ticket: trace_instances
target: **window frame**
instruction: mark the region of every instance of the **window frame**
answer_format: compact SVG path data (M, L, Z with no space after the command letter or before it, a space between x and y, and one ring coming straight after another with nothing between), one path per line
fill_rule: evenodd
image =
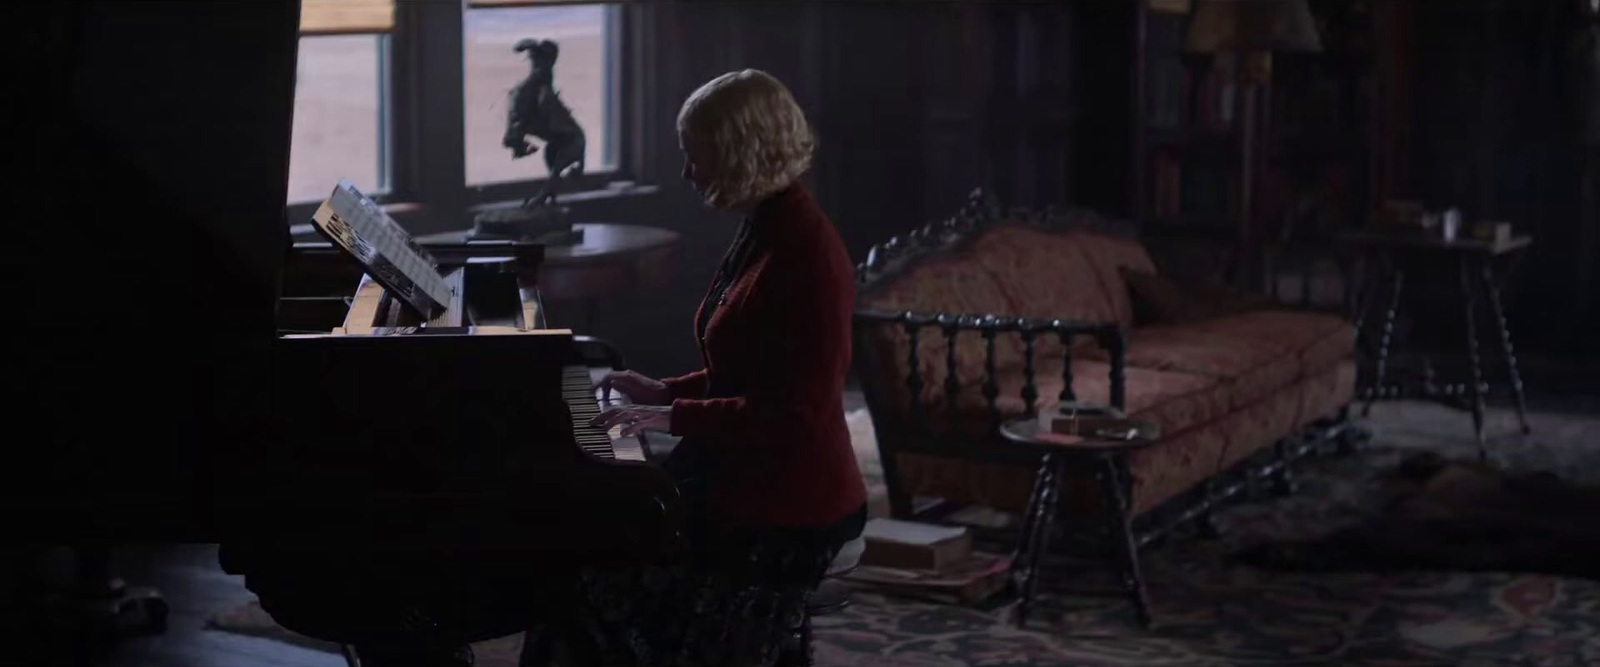
M536 194L548 181L546 177L468 186L465 171L465 19L467 11L501 11L501 7L471 7L468 2L416 2L396 0L393 28L386 33L358 33L386 35L379 53L380 72L389 75L379 83L380 100L380 176L386 176L388 186L384 192L369 193L378 204L418 203L454 221L453 227L468 227L468 210L525 199ZM593 3L604 6L606 39L605 112L606 158L613 166L602 171L591 171L571 180L564 192L602 191L615 182L633 181L635 164L632 140L640 101L625 84L634 68L627 43L634 17L633 2ZM308 221L320 201L287 203L286 216L291 224ZM429 127L448 127L454 130L425 132Z

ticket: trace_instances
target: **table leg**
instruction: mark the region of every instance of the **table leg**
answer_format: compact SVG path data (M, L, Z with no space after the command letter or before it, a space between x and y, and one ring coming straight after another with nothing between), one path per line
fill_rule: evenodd
M1106 506L1106 517L1110 525L1109 534L1120 557L1119 570L1123 587L1132 601L1137 620L1142 627L1148 628L1151 624L1151 619L1146 591L1138 555L1137 545L1132 532L1129 501L1124 485L1127 479L1125 463L1121 457L1113 454L1101 456L1102 471L1097 475L1100 479Z
M1031 554L1032 533L1037 521L1037 514L1041 506L1041 496L1044 492L1045 484L1048 474L1048 456L1041 456L1035 479L1017 536L1013 552L1013 569L1025 571L1030 565L1027 560Z
M1523 385L1510 335L1507 321L1503 312L1498 286L1496 282L1491 262L1485 261L1481 276L1482 287L1488 296L1492 316L1497 324L1508 372L1518 418L1523 435L1529 434L1531 430L1526 414L1526 403Z
M1345 278L1345 296L1346 306L1353 322L1358 340L1364 333L1364 324L1375 292L1373 276L1374 272L1365 259L1357 258L1349 261L1344 272Z
M1398 268L1393 271L1393 285L1389 304L1385 317L1373 382L1368 391L1368 397L1362 411L1363 418L1369 416L1371 407L1382 390L1386 375L1389 350L1392 342L1395 319L1403 288L1405 277L1404 272Z
M1482 374L1479 361L1477 331L1474 303L1475 298L1469 266L1471 259L1464 253L1458 261L1460 286L1465 318L1468 360L1470 369L1470 381L1468 389L1475 436L1480 462L1487 461L1487 450L1483 430L1485 406L1482 389Z
M1035 515L1031 522L1028 540L1028 564L1024 574L1016 616L1017 627L1023 626L1034 600L1045 556L1048 552L1048 543L1059 500L1059 491L1061 480L1062 457L1056 454L1048 454L1041 467L1042 483Z

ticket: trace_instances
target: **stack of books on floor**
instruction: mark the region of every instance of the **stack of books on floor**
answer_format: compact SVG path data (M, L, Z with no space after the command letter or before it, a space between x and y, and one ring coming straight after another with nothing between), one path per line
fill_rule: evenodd
M970 604L982 601L1004 589L1009 582L1011 556L974 551L972 533L964 526L946 526L890 519L875 518L868 521L863 532L865 547L857 568L843 577L847 580L889 593L959 604Z

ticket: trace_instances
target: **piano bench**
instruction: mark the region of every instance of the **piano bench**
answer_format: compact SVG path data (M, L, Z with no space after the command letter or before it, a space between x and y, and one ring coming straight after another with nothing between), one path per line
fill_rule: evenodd
M864 537L858 537L843 545L824 574L824 579L812 596L808 605L808 613L812 616L817 616L835 613L849 606L850 602L850 588L836 579L856 569L865 545Z

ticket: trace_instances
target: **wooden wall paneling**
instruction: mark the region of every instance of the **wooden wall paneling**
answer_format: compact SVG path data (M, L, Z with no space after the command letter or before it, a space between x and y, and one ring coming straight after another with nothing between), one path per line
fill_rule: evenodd
M922 4L869 4L832 6L825 43L837 51L839 70L827 84L827 107L818 121L830 160L827 168L840 171L829 204L849 248L859 260L868 246L913 225L922 217L921 204L923 173L919 116L925 89L920 72L925 65L923 50L915 37L930 23L930 9Z
M1001 201L1016 201L1019 165L1011 148L1017 143L1019 119L1017 112L1018 88L1016 77L1018 54L1017 43L1022 39L1017 15L1018 9L1015 5L998 5L993 8L993 37L995 48L989 64L992 83L987 91L985 148L992 157L991 188Z
M1041 84L1039 78L1042 23L1033 7L1018 7L1012 18L1015 25L1015 40L1012 44L1009 107L1005 113L1012 121L1008 144L1002 147L1003 154L1009 154L1014 168L1011 180L1011 195L1006 201L1014 205L1031 206L1037 204L1041 175L1038 170L1041 148L1037 142L1038 116L1037 100Z
M1038 15L1041 37L1034 51L1038 61L1031 69L1038 82L1030 96L1030 108L1036 124L1034 139L1039 152L1036 163L1038 178L1033 206L1074 203L1072 152L1076 137L1073 132L1079 99L1074 93L1077 73L1084 64L1076 62L1073 57L1078 39L1075 11L1040 11Z
M1147 202L1149 194L1149 160L1147 156L1148 148L1145 129L1148 114L1147 83L1149 60L1147 53L1148 36L1147 7L1144 2L1134 2L1131 36L1131 42L1125 50L1132 65L1131 94L1127 96L1131 103L1129 116L1133 119L1129 130L1132 137L1133 154L1130 161L1131 181L1129 190L1131 214L1136 221L1142 223L1152 216L1153 212Z
M922 39L925 65L922 70L923 86L927 94L921 113L923 144L924 185L920 200L924 218L936 218L959 207L971 189L991 182L991 156L984 148L985 129L983 120L988 110L988 92L992 81L990 72L993 44L989 37L991 26L989 8L979 4L962 3L944 6Z
M1143 90L1140 77L1143 68L1134 60L1142 48L1136 39L1142 2L1074 2L1072 19L1075 36L1066 60L1073 71L1070 89L1066 90L1074 106L1070 129L1071 201L1117 217L1135 217L1134 202L1144 199L1134 197L1135 180L1145 167L1135 158L1144 154L1135 114L1142 114L1143 105L1135 106L1135 98Z
M1414 196L1417 189L1410 172L1409 154L1411 150L1410 128L1414 120L1411 77L1415 65L1412 53L1412 39L1414 6L1412 0L1397 0L1373 5L1374 52L1372 90L1367 99L1371 108L1368 138L1370 150L1368 213L1380 208L1384 201L1405 199Z

